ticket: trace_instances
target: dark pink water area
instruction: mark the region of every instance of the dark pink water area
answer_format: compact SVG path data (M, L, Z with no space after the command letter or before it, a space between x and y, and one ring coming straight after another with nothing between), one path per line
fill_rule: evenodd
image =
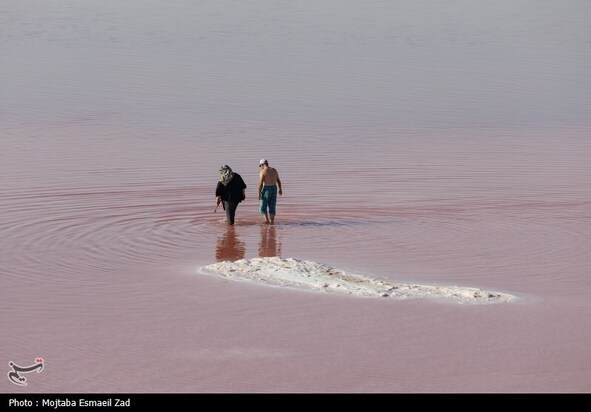
M588 392L591 388L591 236L591 131L584 47L588 24L580 7L520 2L520 13L506 14L507 1L477 7L467 0L458 10L437 1L437 10L412 2L328 7L330 2L298 4L290 12L275 2L257 1L258 8L214 2L146 8L91 2L81 10L62 0L30 8L10 1L8 22L0 35L4 47L0 177L0 364L30 364L37 356L45 360L43 372L27 375L29 386L21 389L5 378L0 385L1 392ZM425 299L399 301L330 295L228 280L198 272L215 261L276 256L312 260L357 273L409 283L469 286L518 295L518 302L489 305L462 305ZM241 174L248 186L246 200L238 207L236 227L226 227L221 209L214 214L217 169L225 163ZM284 185L275 226L262 225L257 200L258 161L263 156L277 167ZM54 18L55 6L67 23Z
M339 173L327 173L319 184L309 185L306 176L311 170L277 151L275 161L285 183L285 196L280 198L276 226L262 225L255 198L257 167L237 167L249 185L247 200L239 206L236 226L227 228L220 213L213 214L216 168L190 163L195 172L186 175L182 161L154 175L123 170L116 176L82 168L76 173L44 175L41 171L55 166L32 151L24 159L36 157L38 177L2 190L2 328L2 352L12 360L29 359L31 352L46 359L45 371L29 379L28 391L238 392L338 392L589 391L591 331L585 327L588 318L590 205L587 190L590 175L584 153L591 154L588 141L575 135L565 137L521 136L519 150L514 149L515 136L463 140L437 135L450 143L438 146L401 138L396 148L422 152L420 169L409 157L388 153L391 139L375 140L371 151L352 139L334 163L321 165ZM217 261L278 255L313 260L360 273L408 282L480 287L512 293L521 298L517 303L473 306L420 300L394 302L351 297L339 297L226 280L198 273L200 267ZM358 180L373 166L357 167L359 157L378 160L374 179ZM204 147L198 139L184 142L178 156ZM62 164L78 163L80 158L67 156ZM484 154L479 161L471 157L476 149ZM22 141L6 146L15 153ZM4 391L15 390L7 379ZM150 158L149 149L137 154Z

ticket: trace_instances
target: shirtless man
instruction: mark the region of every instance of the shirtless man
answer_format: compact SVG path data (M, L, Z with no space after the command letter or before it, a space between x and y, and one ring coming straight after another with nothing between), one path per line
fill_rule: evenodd
M269 224L269 223L273 224L276 212L277 191L280 196L282 195L282 185L277 170L269 166L267 159L261 159L259 164L260 172L259 187L260 213L265 216L265 223Z

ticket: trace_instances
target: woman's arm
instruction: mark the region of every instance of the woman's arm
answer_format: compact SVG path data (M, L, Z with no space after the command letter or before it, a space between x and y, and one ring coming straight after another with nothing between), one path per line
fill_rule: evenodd
M216 204L218 204L221 202L223 193L223 184L220 182L218 182L216 189L215 195L216 197Z

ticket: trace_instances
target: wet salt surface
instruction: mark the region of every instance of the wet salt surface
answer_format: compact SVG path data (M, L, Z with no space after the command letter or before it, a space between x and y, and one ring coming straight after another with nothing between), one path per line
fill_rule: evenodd
M214 274L230 279L256 282L265 285L270 285L312 291L342 294L354 296L390 298L397 299L428 298L444 299L459 303L489 303L510 302L518 299L514 296L508 294L456 286L442 286L395 283L360 274L347 272L340 269L315 262L291 258L269 257L261 257L248 260L224 261L203 267L199 272Z

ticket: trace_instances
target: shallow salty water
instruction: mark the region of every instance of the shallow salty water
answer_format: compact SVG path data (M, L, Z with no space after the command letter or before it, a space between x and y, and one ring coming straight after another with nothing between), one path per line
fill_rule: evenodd
M41 374L29 377L29 391L127 391L150 392L247 391L588 391L591 387L590 273L591 239L591 85L586 78L591 66L591 33L586 22L588 2L497 1L474 5L470 1L404 2L272 2L90 2L60 1L5 1L0 8L1 77L0 250L2 352L5 362L26 363L41 355L48 364ZM217 261L270 256L295 257L396 281L476 287L508 292L524 298L522 303L469 307L429 302L376 302L231 283L197 274L197 268ZM226 228L212 198L219 165L227 163L242 175L249 187L234 229ZM284 185L275 227L261 225L256 200L258 161L263 156L279 169ZM5 379L1 392L21 390Z

